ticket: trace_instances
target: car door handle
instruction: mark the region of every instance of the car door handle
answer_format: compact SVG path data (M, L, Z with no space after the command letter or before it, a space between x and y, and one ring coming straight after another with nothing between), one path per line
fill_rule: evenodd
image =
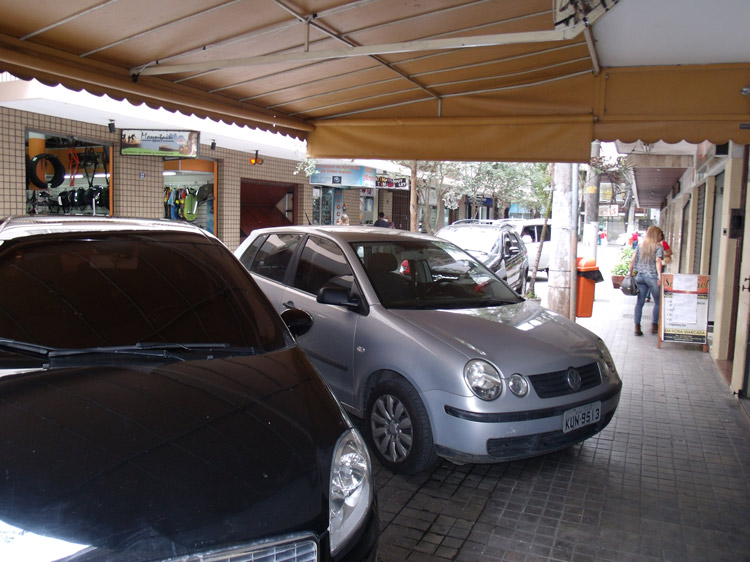
M294 308L295 308L294 302L290 300L282 304L282 306L289 309Z

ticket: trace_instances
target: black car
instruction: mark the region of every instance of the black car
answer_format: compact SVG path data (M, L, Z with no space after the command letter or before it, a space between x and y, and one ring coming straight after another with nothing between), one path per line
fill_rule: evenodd
M490 221L470 219L456 222L437 231L436 236L448 240L467 251L515 289L518 294L524 294L529 270L529 262L528 253L524 243L511 225L504 224L500 221Z
M377 556L377 509L369 456L363 440L292 337L310 328L311 318L297 309L285 314L286 326L243 267L220 241L197 228L155 221L30 217L0 220L0 560L132 561L375 560Z

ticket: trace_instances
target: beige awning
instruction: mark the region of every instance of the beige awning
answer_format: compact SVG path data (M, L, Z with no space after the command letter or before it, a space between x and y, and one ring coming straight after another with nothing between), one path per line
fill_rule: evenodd
M418 3L390 0L324 1L254 0L77 0L51 3L44 0L6 0L0 20L0 69L24 77L154 106L283 133L309 140L310 156L406 159L586 161L592 139L610 140L750 142L750 98L739 92L750 83L750 54L745 33L735 33L729 26L750 20L750 3L725 3L706 11L698 6L683 17L704 17L706 26L723 25L721 40L702 46L705 56L677 57L679 64L666 64L669 41L683 40L669 20L646 50L634 49L650 39L636 18L652 23L670 15L651 4L646 15L628 0L600 2L558 2L551 0L444 0ZM692 59L710 60L710 64L685 64ZM625 40L614 41L620 29L627 31ZM556 10L556 5L578 9Z

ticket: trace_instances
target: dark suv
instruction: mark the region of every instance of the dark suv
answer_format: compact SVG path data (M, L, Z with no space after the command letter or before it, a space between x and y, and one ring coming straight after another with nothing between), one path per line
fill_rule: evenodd
M512 225L506 224L500 224L494 221L467 220L454 223L439 230L435 235L453 243L467 251L515 289L518 294L524 294L529 268L528 254L524 243Z
M195 227L167 222L73 217L0 219L0 475L0 560L134 561L323 560L376 560L378 521L369 454L361 437L293 338L311 327L310 315L294 309L279 317L242 265L219 240Z

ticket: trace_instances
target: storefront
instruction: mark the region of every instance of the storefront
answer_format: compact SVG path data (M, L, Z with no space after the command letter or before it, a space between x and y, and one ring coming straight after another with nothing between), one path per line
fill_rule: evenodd
M113 207L113 178L110 164L113 159L113 146L96 140L87 140L54 132L27 130L25 137L26 184L25 197L27 215L86 215L111 216Z
M230 248L236 247L242 239L244 229L270 225L269 220L306 224L311 210L309 199L294 196L308 189L294 172L299 161L265 154L261 146L262 164L251 162L254 152L234 150L195 140L198 149L194 157L185 153L185 145L193 142L188 133L183 144L177 139L176 155L160 139L156 154L132 153L133 143L127 140L133 133L120 128L94 124L0 106L1 131L0 158L5 164L0 170L0 215L47 215L112 216L178 220L194 224L215 234Z
M217 233L217 162L205 159L176 159L164 161L164 218L172 220L184 220L215 234Z
M394 212L392 192L396 191L408 194L410 180L395 170L384 170L359 165L337 164L317 164L315 173L310 176L309 182L312 187L312 215L310 223L317 225L339 225L344 214L348 217L350 224L372 225L377 218L378 212L383 212L391 216Z

